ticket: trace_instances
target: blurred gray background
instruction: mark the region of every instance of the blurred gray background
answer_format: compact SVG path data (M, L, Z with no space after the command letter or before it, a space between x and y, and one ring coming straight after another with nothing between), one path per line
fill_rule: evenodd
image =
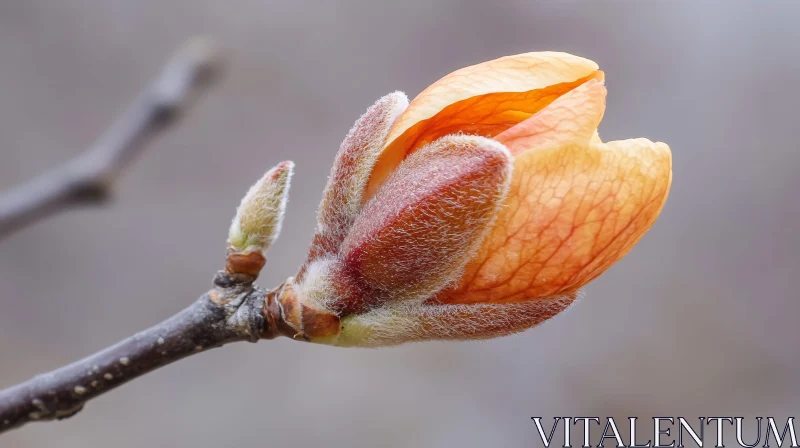
M179 127L154 143L123 175L111 206L70 211L27 228L0 243L0 387L6 387L89 354L173 314L206 290L223 259L226 228L243 193L269 166L289 158L298 164L285 225L260 283L271 287L296 271L312 234L315 212L334 154L353 121L380 96L397 88L413 96L441 76L460 67L509 54L537 50L566 50L596 60L607 74L608 109L599 133L607 140L642 136L670 143L674 157L674 184L660 220L625 259L589 286L584 301L536 329L512 337L479 343L426 343L379 350L339 349L280 340L230 346L171 365L90 403L78 417L58 423L32 424L0 438L1 447L281 447L427 447L542 446L530 416L626 416L795 415L800 394L800 363L797 278L800 261L797 128L800 70L800 2L657 2L395 1L0 0L0 188L6 189L70 159L94 140L190 34L210 34L229 50L230 70L223 83L200 101Z

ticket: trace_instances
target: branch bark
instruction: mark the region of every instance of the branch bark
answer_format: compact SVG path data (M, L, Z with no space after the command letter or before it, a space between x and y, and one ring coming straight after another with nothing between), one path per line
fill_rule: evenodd
M260 252L254 265L251 257L237 257L238 253L228 253L225 271L220 271L214 279L215 287L178 314L154 326L84 359L0 391L0 434L33 421L47 421L68 418L79 412L88 401L142 375L189 356L233 342L245 341L254 342L279 336L297 337L296 327L286 321L282 305L274 298L281 288L267 291L252 284L265 262ZM121 171L151 138L174 123L191 101L220 72L221 62L215 47L205 40L194 40L178 51L155 80L97 141L90 149L70 162L23 185L0 197L0 238L57 211L83 203L100 203L108 198L110 189Z
M98 204L106 201L110 195L110 190L120 173L152 138L175 123L177 118L187 109L193 99L216 79L223 65L218 49L208 40L198 38L190 41L172 57L162 71L128 108L89 149L64 165L42 175L0 196L0 238L53 213L81 204Z
M202 296L190 306L172 317L89 357L48 373L42 374L16 386L0 391L0 433L19 427L31 421L46 421L71 417L80 411L86 402L125 383L149 372L189 356L233 342L243 341L256 342L262 338L270 338L280 335L275 319L268 311L274 294L251 284L239 282L221 271L215 280L218 286Z

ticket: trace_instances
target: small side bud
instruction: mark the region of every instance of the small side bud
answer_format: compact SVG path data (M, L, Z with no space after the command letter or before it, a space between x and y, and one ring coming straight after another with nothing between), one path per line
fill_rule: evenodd
M228 240L228 258L226 268L230 274L243 274L254 277L258 275L266 260L265 256L266 252L279 233L285 211L294 164L290 161L285 161L270 170L257 182L252 186L244 197L230 226Z

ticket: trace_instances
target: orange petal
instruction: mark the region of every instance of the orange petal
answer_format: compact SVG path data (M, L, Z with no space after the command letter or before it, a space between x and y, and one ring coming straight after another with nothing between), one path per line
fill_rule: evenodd
M585 143L591 139L600 123L604 114L606 90L602 82L592 79L560 97L547 107L523 122L497 135L494 139L505 145L513 155L517 155L525 151L537 148L557 147L572 143Z
M571 144L554 148L527 151L516 157L510 191L495 226L475 259L468 265L466 274L454 289L440 293L436 300L446 303L505 302L559 296L576 290L597 276L626 254L655 221L666 200L671 181L671 154L668 145L643 139L604 143Z
M386 141L385 148L373 170L367 189L366 198L371 196L406 155L416 149L445 135L459 132L487 137L492 137L525 120L560 96L590 79L602 79L602 73L592 61L565 53L549 52L539 52L504 57L462 69L445 76L418 95L395 123Z

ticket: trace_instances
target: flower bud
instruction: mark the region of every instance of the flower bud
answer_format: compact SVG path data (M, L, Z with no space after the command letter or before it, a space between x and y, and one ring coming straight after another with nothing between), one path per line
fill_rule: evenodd
M377 346L436 339L456 340L492 338L529 329L564 310L581 294L579 289L622 258L655 222L667 198L672 178L670 149L666 144L636 139L602 143L596 130L605 110L604 74L593 61L563 53L543 52L510 56L458 70L431 85L407 105L401 93L384 97L360 119L340 149L318 216L318 226L307 260L295 279L290 278L270 296L267 317L272 335L283 334L308 341L343 346Z
M286 160L270 170L258 181L252 186L242 200L230 226L228 240L228 272L257 276L265 261L265 254L271 244L279 234L286 206L291 177L293 173L294 163Z

